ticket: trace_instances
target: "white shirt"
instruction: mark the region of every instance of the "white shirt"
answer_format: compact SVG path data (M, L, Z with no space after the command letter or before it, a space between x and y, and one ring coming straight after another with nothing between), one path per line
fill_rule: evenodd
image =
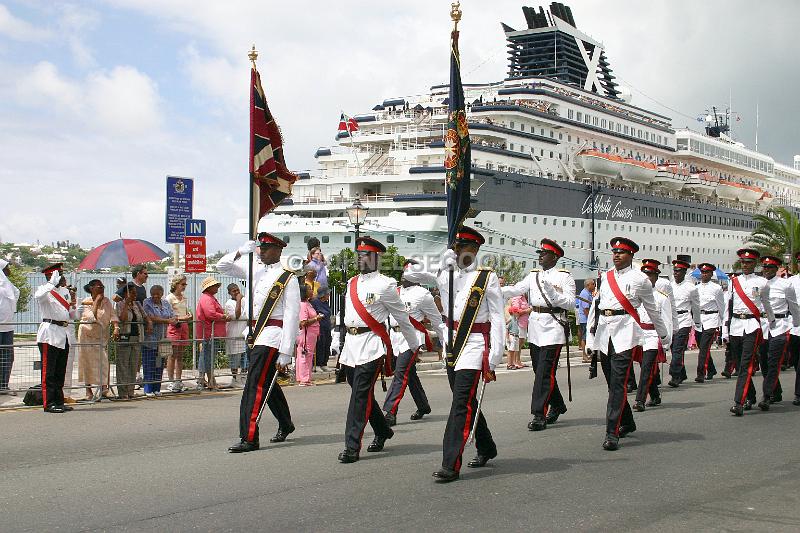
M476 314L475 323L490 323L489 348L489 366L492 371L500 362L503 356L505 335L504 302L497 275L493 272L489 274L486 291ZM456 267L454 274L454 315L456 322L461 317L469 295L470 289L478 273L475 263L463 269ZM485 348L484 334L472 332L462 350L455 367L456 371L464 369L483 370L483 355ZM449 271L443 269L439 274L437 280L441 299L444 304L444 312L446 317L448 312L449 286ZM443 327L442 339L448 340L447 327Z
M672 313L672 327L675 328L678 321L672 284L670 280L666 278L659 278L654 286L655 290L660 292L668 297L670 301L670 305Z
M405 305L397 291L397 281L376 271L370 273L356 275L356 292L359 300L369 314L379 323L385 323L391 314L393 325L397 325L407 344L407 349L415 350L420 344L415 330L409 320ZM354 367L378 359L386 354L386 348L380 337L372 331L359 334L347 333L339 362L344 365ZM368 327L367 323L360 317L352 303L352 296L349 292L350 282L348 279L348 292L345 296L345 315L344 322L346 327ZM393 351L398 353L393 345Z
M794 289L796 295L800 294L800 273L789 278L791 284ZM800 326L796 327L793 327L791 331L792 335L800 336Z
M555 307L561 310L552 312L561 320L567 321L566 311L575 309L576 291L575 282L570 273L553 267L547 270L533 270L521 281L514 285L500 288L505 299L525 294L531 307ZM539 346L563 345L566 341L564 327L548 312L539 313L534 310L530 314L527 337L530 343ZM541 292L538 285L541 285Z
M296 338L299 327L300 297L299 283L293 274L289 279L280 298L274 306L270 319L283 320L283 326L265 326L255 341L255 345L273 347L278 349L280 354L293 356ZM270 291L277 279L285 271L280 262L269 265L265 265L254 257L253 266L253 310L254 316L258 317ZM222 257L217 264L217 271L243 279L248 277L249 257L243 255L238 261L234 259L237 252L232 252ZM243 316L247 315L246 302L243 302ZM246 336L249 328L245 328L243 335Z
M777 275L766 281L769 288L769 294L768 294L770 305L774 314L788 314L792 315L782 318L776 318L771 327L765 320L763 321L766 327L764 333L768 333L770 337L775 337L784 334L792 329L793 325L800 325L800 310L793 285L789 279L782 278Z
M698 295L702 326L703 330L715 329L719 327L724 323L726 310L724 294L722 288L717 284L711 281L697 283L696 288ZM714 313L702 313L705 311L717 311Z
M756 306L763 316L766 311L768 322L775 320L769 300L769 289L766 279L755 274L741 274L734 279L738 279L744 293ZM723 326L723 340L731 336L742 336L755 331L762 326L756 318L742 319L738 318L736 314L752 314L750 310L741 299L733 286L734 281L732 278L728 297L733 299L733 314L730 318L730 327Z
M0 269L0 332L13 331L14 328L12 324L20 293L18 288L14 285L4 273Z
M408 287L401 287L399 291L399 295L410 317L420 322L427 318L431 323L432 329L438 333L442 330L442 324L441 315L430 292L423 287L415 285ZM410 349L404 335L401 331L395 331L393 321L389 319L393 327L390 331L390 337L395 355L399 354ZM421 347L424 343L424 337L423 333L415 329L415 334L417 341Z
M586 345L589 349L607 353L609 345L609 341L613 341L614 348L617 353L629 350L636 346L640 345L642 330L629 314L606 316L601 313L597 318L597 330L592 332L598 310L623 310L622 305L610 289L606 272L600 279L600 288L590 311L587 322L587 338ZM615 276L620 289L634 308L644 306L665 348L671 344L671 331L667 329L665 321L656 305L653 285L643 272L628 267L621 270L613 269L609 271Z
M694 282L687 276L681 283L671 282L674 298L675 311L677 316L677 323L673 325L675 330L693 326L701 323L701 316L699 310L698 294Z
M654 290L654 297L656 306L659 310L659 314L664 321L667 330L672 332L672 307L668 296L658 290ZM642 333L641 346L644 351L651 350L657 350L659 345L659 336L656 330L644 330L643 328ZM651 324L653 323L643 305L637 309L643 324Z
M73 304L68 309L58 301L51 291L56 290L68 303L70 297L67 289L62 287L57 288L48 281L36 289L34 296L39 304L41 318L70 323L65 327L46 322L41 323L37 332L37 343L45 343L61 349L65 349L68 339L68 328L72 327L71 320L78 318L77 310Z

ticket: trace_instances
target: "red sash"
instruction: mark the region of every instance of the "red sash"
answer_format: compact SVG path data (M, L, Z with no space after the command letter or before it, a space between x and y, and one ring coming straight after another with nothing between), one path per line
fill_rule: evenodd
M53 298L59 303L68 311L69 311L70 307L70 305L68 301L59 293L55 290L51 290L50 293Z
M377 321L366 309L358 297L357 290L357 283L358 277L356 276L351 279L348 290L351 302L358 315L370 329L374 333L380 337L385 346L387 352L384 363L384 372L386 376L393 376L392 359L393 354L391 342L389 334L385 326Z
M607 281L609 287L623 308L634 320L642 329L654 329L653 324L648 324L649 327L645 327L642 323L638 313L630 302L620 289L614 274L614 270L609 270L607 273Z
M760 312L758 308L751 299L747 296L742 288L738 277L734 277L732 281L733 287L740 299L755 317L759 322L761 318Z
M428 352L433 351L433 346L428 332L424 325L419 321L410 316L409 315L409 320L413 327L424 335L425 346Z

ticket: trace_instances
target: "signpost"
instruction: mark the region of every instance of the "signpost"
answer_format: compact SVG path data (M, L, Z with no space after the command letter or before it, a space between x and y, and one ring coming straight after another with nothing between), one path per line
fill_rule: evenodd
M193 206L193 179L174 176L167 176L165 222L165 242L175 244L174 263L175 268L179 267L180 244L184 242L185 230L185 221L192 218Z
M200 273L205 272L207 267L206 260L206 220L187 219L184 226L185 266L185 272L190 273Z

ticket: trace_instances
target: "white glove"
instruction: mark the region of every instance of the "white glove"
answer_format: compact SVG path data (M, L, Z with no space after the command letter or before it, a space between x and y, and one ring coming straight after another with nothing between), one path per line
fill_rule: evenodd
M280 366L284 367L290 364L291 362L291 355L281 353L278 358L277 361L277 365Z
M587 347L586 346L585 351L587 356L592 357L593 355L593 351L591 348Z
M455 267L457 263L457 255L455 251L451 249L447 249L442 255L441 260L441 267L446 268Z
M49 282L57 288L61 279L61 275L59 271L55 270L51 275Z
M494 372L497 365L490 363L489 364L489 368L491 372Z
M671 344L672 339L669 337L661 337L660 339L662 346L663 350L666 352L670 350Z
M255 241L249 240L244 243L238 250L239 254L243 256L252 253L256 252L257 245Z

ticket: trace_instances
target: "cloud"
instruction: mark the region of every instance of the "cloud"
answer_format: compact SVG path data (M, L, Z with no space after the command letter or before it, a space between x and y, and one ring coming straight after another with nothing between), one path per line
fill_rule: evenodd
M96 62L92 48L85 41L88 35L100 24L101 16L95 11L79 7L73 4L65 4L58 6L61 12L58 23L59 34L66 42L77 65L82 68L88 68L96 66Z
M48 39L52 36L51 32L45 29L39 28L21 19L14 16L5 5L0 4L0 34L17 41L28 42L40 42Z

